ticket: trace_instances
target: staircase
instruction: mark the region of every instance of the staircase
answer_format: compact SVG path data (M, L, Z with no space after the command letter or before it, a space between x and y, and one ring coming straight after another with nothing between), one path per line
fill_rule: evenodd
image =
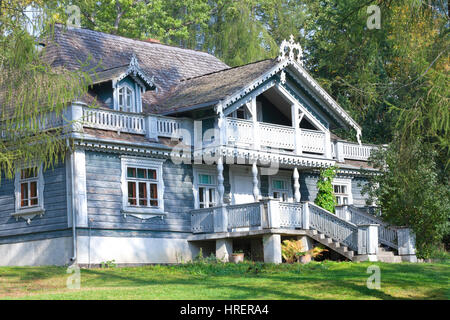
M308 204L308 214L310 218L309 229L307 233L309 237L351 261L364 261L369 260L392 263L402 262L402 258L394 253L398 248L396 231L380 220L367 214L361 214L357 208L352 208L351 212L351 219L346 219L335 215L328 211L313 204ZM372 225L371 230L364 229L363 225ZM377 236L373 239L374 232Z
M379 246L378 251L377 258L379 262L396 263L402 262L401 256L395 255L394 251L392 251L384 247Z
M331 238L322 233L321 233L316 230L308 230L308 236L317 242L323 245L351 261L363 261L367 260L367 256L363 255L357 255L355 252L339 242L335 241ZM379 246L378 251L376 256L378 262L394 263L398 263L402 262L401 256L395 255L395 252L384 246Z
M321 233L316 230L308 230L308 236L318 242L341 255L350 260L353 260L355 253L354 251L349 249L346 245L343 245L322 233Z

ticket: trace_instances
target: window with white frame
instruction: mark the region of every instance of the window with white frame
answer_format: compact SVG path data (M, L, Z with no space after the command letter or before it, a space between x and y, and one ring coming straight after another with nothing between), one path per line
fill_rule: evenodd
M122 180L123 202L123 211L133 213L163 213L164 208L163 201L163 190L164 188L162 176L162 166L163 160L153 159L146 159L122 157Z
M16 172L15 181L15 195L16 199L15 206L15 215L22 213L36 212L44 210L44 203L43 194L44 184L42 167L38 166L34 166L30 167L22 168Z
M123 85L118 88L118 109L121 111L129 112L133 112L135 111L134 94L134 90L127 85Z
M334 196L336 197L336 201L338 205L348 205L353 203L352 199L351 188L351 180L347 180L341 179L343 180L334 180L332 184L333 184L333 188Z
M201 165L195 165L193 169L193 182L194 186L193 190L195 202L195 208L207 208L216 206L218 197L217 188L217 174L215 170L209 167Z
M278 199L281 201L286 202L288 201L288 196L289 192L287 180L283 179L272 179L272 192L273 198Z
M213 175L204 173L198 173L198 196L199 208L203 208L214 207L216 204L216 187L215 178Z

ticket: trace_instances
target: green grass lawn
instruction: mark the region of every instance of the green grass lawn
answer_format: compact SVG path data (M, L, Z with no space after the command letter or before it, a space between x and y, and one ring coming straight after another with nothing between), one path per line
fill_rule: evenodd
M188 264L168 266L153 266L118 268L81 269L81 289L66 289L66 283L69 275L64 267L0 267L0 299L191 299L195 300L206 299L449 299L450 263L418 264L404 263L400 264L335 262L312 262L307 265L236 264ZM381 276L381 286L380 290L367 288L366 283L368 277L367 268L371 265L380 266ZM258 272L248 270L249 266L258 267Z

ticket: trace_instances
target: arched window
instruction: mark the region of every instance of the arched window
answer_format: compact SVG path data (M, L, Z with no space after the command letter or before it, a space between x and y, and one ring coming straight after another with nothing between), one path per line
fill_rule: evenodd
M134 91L129 87L127 86L123 86L118 88L118 109L121 111L129 112L133 112L135 111L134 102L134 96L133 98Z

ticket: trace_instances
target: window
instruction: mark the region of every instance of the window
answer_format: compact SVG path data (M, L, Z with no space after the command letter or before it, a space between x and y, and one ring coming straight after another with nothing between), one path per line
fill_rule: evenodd
M214 176L206 174L198 174L198 182L199 180L198 186L199 208L215 207L216 203L216 189Z
M163 203L163 192L164 186L162 176L162 166L163 160L153 159L122 157L122 181L123 203L123 212L132 214L135 213L141 214L156 213L163 213L164 208Z
M217 206L218 199L217 184L217 174L215 170L203 165L195 165L193 169L194 186L193 190L195 202L195 208L207 208Z
M44 182L43 178L42 167L38 166L28 167L22 168L16 172L15 181L15 211L12 215L17 218L22 217L26 219L28 223L37 214L43 215L44 211L44 200L43 196Z
M351 180L336 180L334 181L333 182L333 189L336 200L338 205L347 205L352 204L351 187Z
M150 169L127 166L127 177L128 199L128 206L149 207L158 207L158 179L156 170Z
M135 111L134 110L134 96L133 98L134 91L129 87L125 85L123 86L118 88L118 107L120 111L131 112Z
M20 181L19 179L20 187L20 208L27 208L39 205L38 186L38 170L37 166L32 168L22 169L20 175Z
M286 180L274 179L272 181L272 190L273 198L278 199L281 201L286 202L288 201L288 185Z

